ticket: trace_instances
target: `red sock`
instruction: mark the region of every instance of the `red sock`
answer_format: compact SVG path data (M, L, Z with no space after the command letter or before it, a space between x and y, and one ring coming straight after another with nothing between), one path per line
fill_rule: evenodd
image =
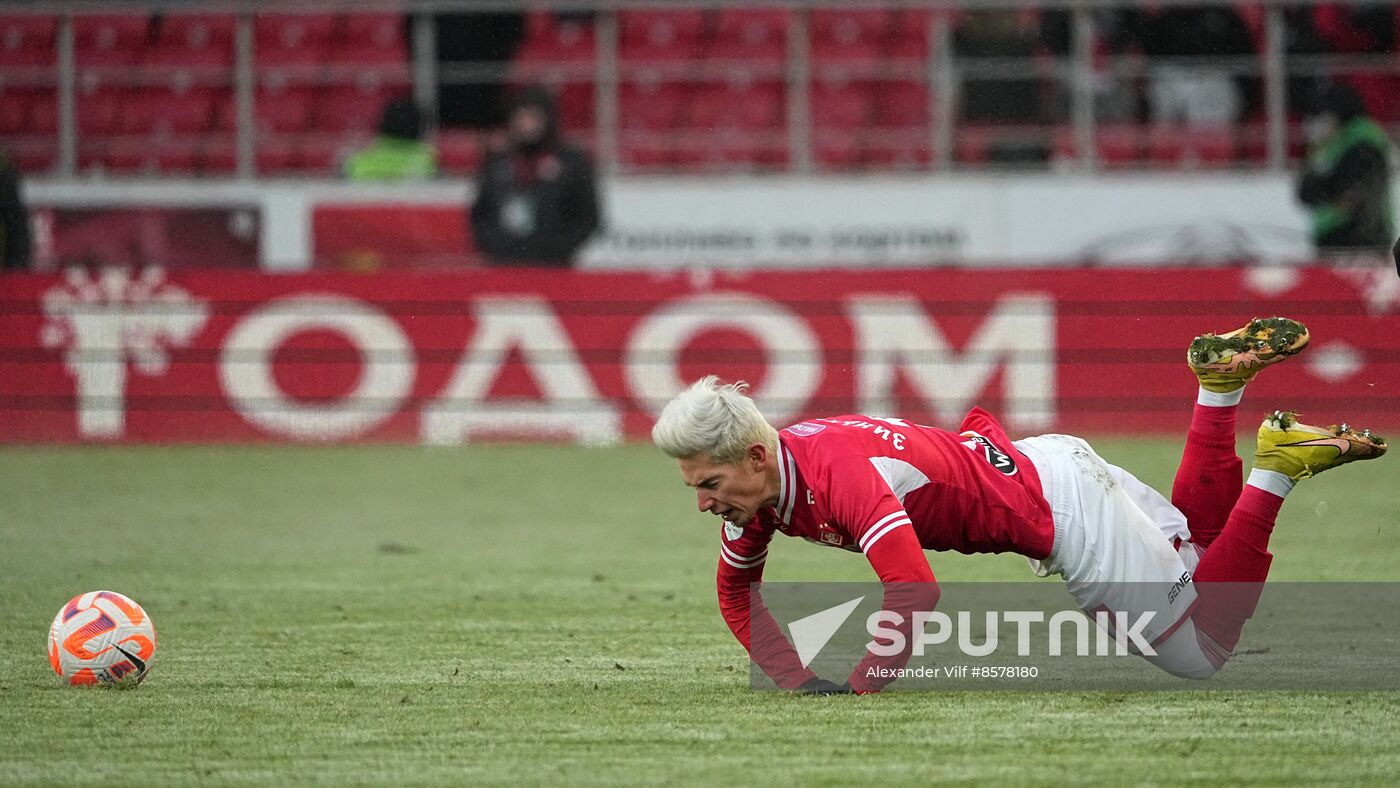
M1209 547L1223 530L1240 496L1243 483L1242 463L1235 451L1236 407L1215 407L1196 404L1181 461L1173 486L1171 499L1174 506L1186 516L1192 542L1203 549Z
M1223 530L1202 557L1194 575L1200 602L1193 617L1199 632L1207 636L1228 653L1233 651L1245 623L1254 611L1272 560L1267 548L1274 524L1284 498L1249 485L1243 491Z

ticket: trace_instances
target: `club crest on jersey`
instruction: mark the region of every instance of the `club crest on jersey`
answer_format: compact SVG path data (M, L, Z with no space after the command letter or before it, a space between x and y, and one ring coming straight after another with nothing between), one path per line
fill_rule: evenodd
M787 427L785 431L801 437L809 437L818 433L825 429L825 425L809 422L803 422Z
M725 537L727 541L735 541L742 537L744 528L728 520L724 520L723 529Z
M989 439L973 431L968 431L960 434L966 439L961 444L970 450L981 455L991 466L1009 477L1018 474L1018 468L1010 455L996 447Z

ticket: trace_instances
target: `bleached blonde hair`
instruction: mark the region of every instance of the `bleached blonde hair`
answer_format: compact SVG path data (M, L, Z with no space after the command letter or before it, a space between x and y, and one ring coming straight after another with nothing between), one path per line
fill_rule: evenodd
M717 464L738 464L743 460L750 445L760 443L776 454L778 446L778 434L761 413L752 399L746 395L748 384L742 381L724 385L716 375L710 375L697 381L672 399L664 408L651 432L653 443L668 456L681 459L704 453L710 462Z

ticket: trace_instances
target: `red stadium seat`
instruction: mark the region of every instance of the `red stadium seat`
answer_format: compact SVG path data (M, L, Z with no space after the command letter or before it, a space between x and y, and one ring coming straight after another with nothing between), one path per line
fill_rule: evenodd
M56 150L51 144L41 147L12 147L7 153L22 173L29 175L37 175L50 172L54 168L57 158Z
M482 137L477 133L464 131L444 130L439 135L437 142L439 169L445 174L460 176L470 176L476 173L484 157Z
M548 15L531 17L537 22L527 26L527 36L516 56L516 62L529 65L574 64L591 64L595 54L594 32L591 24L577 19L556 20Z
M171 89L155 89L134 93L125 109L121 126L123 133L131 134L164 133L189 133L206 131L212 127L215 117L215 95L213 91L202 89L179 91Z
M929 120L929 107L930 93L926 84L913 81L892 81L878 84L875 101L876 121L878 126L899 128L916 127L927 127Z
M314 115L314 126L322 130L342 132L372 132L376 127L385 105L396 96L395 92L374 90L366 91L357 87L347 88L335 88L322 91Z
M260 175L284 175L299 169L298 160L298 152L294 144L289 140L276 138L260 141L254 155L256 172Z
M294 166L307 175L332 176L339 174L342 152L331 140L317 139L309 141L297 147Z
M123 110L131 95L130 91L120 88L100 87L91 91L81 91L76 101L78 132L85 136L98 136L118 133L121 129Z
M0 135L7 136L13 136L25 133L29 130L32 98L28 91L4 90L0 92Z
M58 20L55 16L22 15L0 17L0 49L13 50L51 50L55 48L57 25Z
M254 114L258 128L274 132L299 132L308 128L311 124L317 91L311 88L262 89L255 94ZM226 130L234 130L236 121L232 96L228 96L225 111L220 112L219 127Z
M651 82L628 82L621 86L619 98L619 124L622 129L663 130L674 127L687 100L687 91L680 84Z
M775 70L780 68L787 49L787 12L782 10L744 10L727 8L720 11L716 23L715 38L708 51L709 58L716 60L742 61Z
M811 92L811 106L813 125L820 128L862 128L868 125L872 118L872 94L866 86L855 83L818 82L813 84Z
M254 21L255 40L258 44L286 48L292 48L306 44L327 44L334 38L338 20L336 16L331 14L258 14Z
M877 42L881 40L889 30L892 16L888 10L817 9L811 12L811 30L814 41L823 41L849 43L858 40Z
M855 129L835 128L818 128L813 130L813 156L819 168L825 170L848 170L856 168L862 162L862 143Z
M57 24L55 17L0 17L0 68L19 68L54 67L56 63L55 33Z
M55 90L40 90L32 93L29 108L29 131L36 134L47 135L55 133L57 129L57 96Z
M680 10L624 10L619 13L620 38L623 44L647 43L660 46L698 42L703 36L705 25L704 12L698 9Z
M196 69L230 69L233 64L233 49L227 46L213 46L194 48L176 44L172 45L160 45L155 48L145 50L141 60L144 65L173 68Z
M231 14L194 14L172 13L161 17L157 23L156 45L161 48L218 49L231 49L236 21Z
M397 14L369 13L351 13L344 17L338 39L346 46L385 50L406 50L405 17Z
M147 43L149 20L145 15L135 14L125 15L76 15L74 23L75 47L79 50L139 50Z

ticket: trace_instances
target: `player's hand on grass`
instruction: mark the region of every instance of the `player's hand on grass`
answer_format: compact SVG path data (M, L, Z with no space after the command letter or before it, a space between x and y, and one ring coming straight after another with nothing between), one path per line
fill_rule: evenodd
M827 696L833 695L854 694L854 690L846 682L839 685L827 680L818 677L814 677L801 685L798 690L801 694Z

